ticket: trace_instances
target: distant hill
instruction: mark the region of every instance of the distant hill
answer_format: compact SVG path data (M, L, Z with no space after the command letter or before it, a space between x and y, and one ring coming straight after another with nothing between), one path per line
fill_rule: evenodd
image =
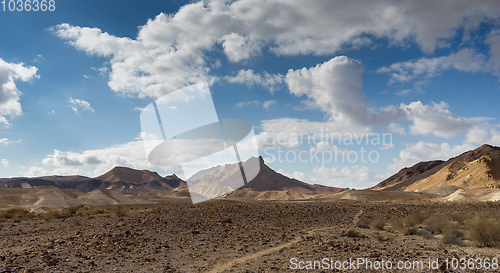
M142 184L154 181L162 180L162 177L158 173L146 170L136 170L131 168L125 167L114 167L109 171L102 175L95 178L101 180L113 183L118 182L123 182L137 184Z
M72 189L84 192L90 192L99 189L107 189L133 193L167 191L180 187L186 187L186 183L175 175L162 177L155 172L144 170L136 170L124 167L115 167L103 175L93 178L82 176L47 176L35 178L26 178L22 177L14 178L6 178L0 179L0 188L30 188L38 186L51 186L63 189Z
M439 161L421 162L409 168L405 168L372 188L375 190L395 191L393 190L414 191L422 191L437 187L455 186L461 188L471 189L478 188L500 188L500 148L486 144L474 150L469 151L445 161Z

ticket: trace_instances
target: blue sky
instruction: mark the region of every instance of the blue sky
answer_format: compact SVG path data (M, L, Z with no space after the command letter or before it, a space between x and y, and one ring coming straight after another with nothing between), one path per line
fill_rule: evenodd
M56 10L52 12L1 11L0 58L0 177L80 174L95 177L118 165L155 170L166 176L166 171L147 162L140 136L140 109L159 97L177 89L208 80L219 118L243 118L253 123L259 142L260 153L273 169L306 182L355 188L371 186L403 167L425 160L446 159L485 143L500 145L500 128L498 104L500 97L500 4L495 1L458 1L453 4L431 1L313 1L304 7L303 1L269 1L257 0L189 2L153 1L56 1ZM391 143L365 142L390 133ZM337 160L317 160L310 155L337 156ZM324 141L304 141L315 134L324 134ZM360 160L362 153L371 153L373 160ZM337 134L341 139L329 138L325 131ZM349 138L363 140L360 145ZM296 159L300 153L306 160Z

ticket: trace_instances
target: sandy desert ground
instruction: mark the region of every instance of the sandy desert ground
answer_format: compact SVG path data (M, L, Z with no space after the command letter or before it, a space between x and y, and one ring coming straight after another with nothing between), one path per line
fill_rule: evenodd
M0 215L0 263L2 272L291 272L300 271L298 267L320 266L307 272L326 272L332 269L325 266L337 267L341 261L351 272L383 272L391 270L374 268L392 262L393 270L399 262L422 264L421 272L437 272L428 268L429 261L442 272L475 272L475 270L446 270L445 260L458 262L462 259L474 259L476 268L489 259L489 266L493 267L499 256L498 245L500 241L498 219L499 203L376 202L337 201L323 202L288 202L258 201L241 202L220 200L196 205L182 204L167 204L143 206L94 208L90 207L77 207L40 214L35 214L20 210L3 211ZM372 264L371 270L362 264L355 268L344 261L359 259ZM415 272L412 268L400 272Z

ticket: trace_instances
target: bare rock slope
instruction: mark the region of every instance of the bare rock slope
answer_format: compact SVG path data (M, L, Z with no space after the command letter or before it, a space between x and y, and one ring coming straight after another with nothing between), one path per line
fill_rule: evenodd
M414 191L422 191L440 187L443 188L454 186L465 189L489 188L496 189L500 188L500 147L497 147L485 144L478 148L464 153L458 156L445 161L439 161L421 162L409 168L405 168L372 188L372 189L377 190L389 191L393 190Z

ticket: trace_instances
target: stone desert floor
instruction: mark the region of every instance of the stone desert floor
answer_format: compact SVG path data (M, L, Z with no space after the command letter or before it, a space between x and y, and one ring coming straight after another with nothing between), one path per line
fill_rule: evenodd
M494 246L478 248L472 229L467 228L467 223L479 215L487 215L496 220L500 205L491 203L447 204L442 203L348 202L251 202L217 201L195 205L177 204L165 204L152 206L108 208L71 208L58 213L46 213L42 215L22 214L16 212L4 213L0 225L0 271L5 272L293 272L297 271L318 272L338 271L359 272L393 272L399 264L402 268L399 272L482 272L486 265L492 273L500 257L500 250ZM469 261L469 269L459 269L460 261Z

